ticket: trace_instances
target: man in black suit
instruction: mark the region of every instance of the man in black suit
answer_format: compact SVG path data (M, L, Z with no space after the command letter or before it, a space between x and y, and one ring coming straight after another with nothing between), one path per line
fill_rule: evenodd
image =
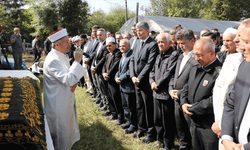
M103 77L106 82L107 80L108 86L108 90L110 97L110 99L107 99L112 108L114 108L114 110L111 110L113 115L118 117L118 122L117 120L116 125L120 125L124 123L124 112L122 106L121 96L120 93L119 86L115 81L115 75L118 70L120 59L122 56L122 54L118 48L116 48L116 42L114 38L112 37L110 37L106 39L106 47L109 52L106 56L106 60L104 65L103 68Z
M154 117L153 112L154 114L153 105L153 100L151 87L149 83L149 74L152 69L159 51L159 49L156 41L149 37L149 25L145 22L138 22L136 26L137 30L138 38L139 36L140 40L137 45L135 45L133 53L130 60L130 76L132 80L132 81L135 85L136 98L137 110L137 115L139 131L132 137L140 137L138 138L145 136L147 132L147 136L146 138L142 140L142 142L147 143L156 140L156 131L154 125Z
M250 45L249 47L250 39L250 19L247 19L242 22L240 26L243 27L242 32L238 34L240 38L240 47L239 45L240 50L244 51L244 55L245 61L243 61L239 68L237 76L232 89L225 100L223 113L221 126L222 142L223 145L226 150L232 150L230 149L239 150L250 150L250 125L249 127L250 118L249 120L250 108L249 98L250 92L249 93L250 85L250 77L249 79L250 71Z
M193 55L193 48L195 41L195 39L194 34L192 30L186 29L184 28L177 32L176 35L177 42L178 42L180 47L183 52L178 58L175 73L171 80L169 84L169 91L170 95L175 102L175 119L177 134L179 142L179 149L182 150L190 150L192 146L191 143L191 136L189 128L190 119L188 116L184 115L182 110L180 106L180 96L183 90L183 86L188 82L188 79L190 71L195 64L197 64Z
M125 39L122 39L120 42L120 50L123 54L119 64L119 68L115 76L115 81L119 84L120 88L122 103L124 111L125 116L127 120L126 124L124 126L120 126L124 129L126 129L128 130L125 130L125 134L129 134L133 133L138 130L137 129L136 107L135 90L135 88L133 83L130 77L130 72L129 65L131 56L133 52L132 48L131 50L130 47L129 40Z
M97 36L99 43L98 45L95 53L96 53L93 60L91 68L92 73L95 75L94 78L94 82L98 89L100 97L99 101L101 101L99 106L102 107L105 103L106 105L106 97L108 96L107 87L107 83L104 79L102 75L102 69L106 59L106 55L108 54L108 51L106 47L106 33L105 29L101 28L100 27L97 31Z
M178 56L178 54L171 45L172 43L171 36L167 33L162 33L157 36L157 41L160 52L157 57L153 68L150 73L149 80L151 87L153 91L154 103L154 122L155 128L157 132L157 136L158 144L155 146L158 147L164 148L167 150L171 150L174 140L175 135L174 106L174 102L170 96L168 90L168 85L172 76L174 73Z
M184 87L183 91L180 98L182 109L185 114L191 117L191 126L192 144L193 150L218 150L218 138L216 134L210 129L214 121L212 93L216 78L218 77L220 69L222 64L216 59L215 54L215 46L212 40L204 38L197 41L194 46L193 52L196 60L199 64L195 65L191 70L189 76L188 83Z
M94 81L94 77L95 78L91 71L91 68L94 56L95 56L96 50L99 43L97 36L97 31L100 27L96 25L92 27L92 34L94 39L90 42L89 46L85 54L87 55L84 55L88 58L85 58L83 62L87 65L87 69L90 80L91 81L94 93L93 97L97 97L96 101L100 102L101 100L100 96L100 92L98 91L97 86Z

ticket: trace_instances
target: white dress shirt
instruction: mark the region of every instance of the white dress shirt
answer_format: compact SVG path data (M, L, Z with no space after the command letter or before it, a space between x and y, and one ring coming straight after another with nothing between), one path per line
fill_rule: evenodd
M183 56L180 66L179 74L180 74L187 62L191 57L193 54L193 50L191 51L187 54L185 56L185 53L183 53L184 58Z

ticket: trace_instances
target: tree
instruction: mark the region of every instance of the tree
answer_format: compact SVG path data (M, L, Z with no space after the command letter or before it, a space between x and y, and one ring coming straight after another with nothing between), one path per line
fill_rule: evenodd
M108 31L110 31L114 34L115 32L119 31L119 30L125 22L125 8L124 8L121 6L118 6L110 8L110 11L107 15L104 11L100 10L94 11L88 19L88 27L89 31L86 33L90 34L91 32L91 30L90 30L93 25L98 25ZM128 19L133 18L135 15L135 13L128 10Z
M157 16L180 17L191 18L200 18L201 16L200 11L205 7L204 2L203 0L150 0L151 4L151 6L144 11L146 11L146 15Z
M60 22L62 27L67 28L67 31L73 35L78 35L84 33L86 33L88 30L86 25L87 21L87 19L89 16L89 9L88 4L86 1L78 0L65 0L60 3L59 4L59 10Z
M250 1L228 0L150 0L151 4L148 8L145 9L146 15L155 16L181 17L188 18L214 19L215 20L224 20L237 21L245 19L250 17Z
M209 19L222 20L239 21L250 17L250 11L249 4L250 6L250 1L229 0L212 0L213 7L212 8L210 14L211 12L211 16L208 17Z
M24 39L28 39L32 38L29 35L30 29L29 29L26 27L24 22L31 22L29 21L29 17L25 12L25 10L21 7L25 5L25 0L0 0L0 18L1 18L0 20L3 27L3 31L1 34L1 39L2 39L4 43L10 43L10 37L13 33L13 29L16 27L19 27L21 31L22 37Z

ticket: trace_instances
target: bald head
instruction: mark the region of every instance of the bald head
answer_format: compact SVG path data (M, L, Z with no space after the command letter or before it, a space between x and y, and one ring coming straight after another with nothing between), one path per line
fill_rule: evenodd
M205 39L201 39L197 41L196 42L194 46L193 52L195 56L195 60L202 66L205 66L209 64L215 60L216 59L215 54L215 47L214 42L210 39L209 39L203 38Z
M120 42L120 51L125 54L126 53L130 50L130 45L129 40L125 39L121 39Z

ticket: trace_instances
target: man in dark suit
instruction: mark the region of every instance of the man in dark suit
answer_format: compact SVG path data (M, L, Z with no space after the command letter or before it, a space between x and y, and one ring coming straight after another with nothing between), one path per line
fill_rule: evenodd
M96 25L92 27L92 34L94 39L91 41L89 45L90 45L85 54L87 55L84 55L88 58L85 58L83 62L87 65L87 69L90 80L91 81L94 93L93 97L97 97L96 101L100 101L99 102L101 101L100 95L98 90L97 92L97 86L94 81L94 76L91 71L91 68L94 56L95 56L96 50L99 43L97 36L97 31L100 27Z
M122 54L118 48L116 48L116 42L114 38L112 37L110 37L106 39L106 47L109 52L106 56L106 60L104 65L103 68L103 77L106 82L107 80L108 86L108 90L110 97L110 99L107 99L112 108L114 108L114 110L111 110L113 115L118 117L118 122L117 120L116 125L120 125L124 123L124 112L122 106L121 96L120 93L119 86L115 81L115 75L118 70L120 59L122 56Z
M240 47L239 45L240 50L244 51L244 55L245 61L243 61L239 68L237 76L233 86L233 88L225 100L222 121L221 126L222 142L225 149L228 150L234 149L235 150L250 150L250 125L249 127L250 118L249 120L250 108L249 98L250 92L249 93L250 85L250 77L249 79L250 71L250 45L249 47L250 39L250 19L246 19L241 23L240 27L244 28L241 30L245 32L236 33L240 35Z
M203 38L197 41L194 46L193 52L196 60L199 64L195 65L191 70L189 76L188 83L184 87L183 91L180 98L182 109L185 114L191 117L191 128L192 142L192 146L194 150L218 150L218 138L216 134L210 129L214 121L212 93L216 78L218 77L220 69L222 64L216 59L215 54L215 46L212 40Z
M105 103L106 105L106 100L105 102L108 93L107 90L107 83L104 79L102 75L102 69L106 59L106 55L108 54L108 51L106 47L106 33L105 29L101 28L100 27L97 31L97 36L99 43L98 45L95 53L96 53L93 60L91 68L92 73L95 75L94 80L95 86L96 84L99 92L100 92L99 95L100 95L99 100L101 101L99 106L102 107Z
M142 140L142 142L147 143L156 140L156 131L154 125L154 117L153 112L154 114L153 105L153 100L151 87L149 83L149 74L152 69L159 51L159 49L156 41L149 37L149 25L145 22L138 22L136 26L137 30L138 37L140 38L140 43L136 44L134 48L133 55L131 56L130 63L130 76L132 80L132 81L135 85L136 98L137 110L137 115L139 131L132 137L140 137L138 138L145 136L147 132L147 136L146 138Z
M182 150L190 150L192 146L191 143L191 136L189 128L190 119L188 116L184 115L182 110L180 106L180 96L183 90L183 86L188 82L188 79L190 71L195 64L197 64L193 55L193 48L195 41L195 39L194 34L192 30L186 29L184 28L177 32L176 35L177 42L178 42L180 47L183 52L178 58L175 73L171 80L169 84L169 91L170 95L175 102L175 119L177 134L179 142L179 149Z
M120 126L124 129L126 129L128 130L125 130L125 134L129 134L133 133L138 130L137 129L136 107L136 103L134 85L130 77L130 72L129 65L131 56L133 52L132 48L131 50L130 47L129 40L125 39L122 39L120 42L120 50L123 54L119 64L119 68L115 76L115 80L118 85L119 83L120 88L122 103L124 111L125 116L127 120L126 124L124 126Z
M171 36L167 33L163 33L159 35L158 34L157 39L158 45L160 52L157 57L153 68L150 73L149 80L151 87L153 91L154 103L154 122L155 128L157 132L157 138L158 142L157 147L165 148L167 150L171 150L173 145L175 132L174 109L174 102L170 96L168 90L168 85L172 76L174 73L178 56L178 54L171 45L172 43Z

